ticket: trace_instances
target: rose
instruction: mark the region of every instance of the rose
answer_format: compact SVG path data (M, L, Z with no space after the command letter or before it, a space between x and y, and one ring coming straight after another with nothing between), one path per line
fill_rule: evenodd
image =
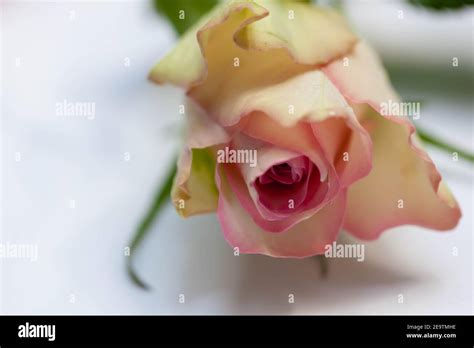
M168 82L185 88L187 92L186 112L187 134L185 147L179 159L172 194L178 212L184 216L216 211L226 240L243 253L257 253L285 257L303 257L323 253L325 245L333 243L342 227L360 239L376 239L385 229L404 224L414 224L441 230L453 229L461 215L459 207L443 182L432 161L419 145L414 127L408 118L382 113L381 104L398 100L376 55L367 44L355 37L336 13L301 3L276 1L234 1L221 5L188 32L165 58L154 67L149 77L157 83ZM257 162L241 160L249 157L250 151L257 151Z

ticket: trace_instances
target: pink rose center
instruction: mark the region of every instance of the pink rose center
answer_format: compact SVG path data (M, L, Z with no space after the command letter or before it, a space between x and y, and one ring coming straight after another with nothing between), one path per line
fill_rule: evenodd
M309 160L306 156L301 156L282 163L275 164L262 175L255 180L254 184L258 193L260 203L273 212L285 214L293 212L299 208L304 208L306 203L312 200L321 185L320 177L320 173L316 165Z

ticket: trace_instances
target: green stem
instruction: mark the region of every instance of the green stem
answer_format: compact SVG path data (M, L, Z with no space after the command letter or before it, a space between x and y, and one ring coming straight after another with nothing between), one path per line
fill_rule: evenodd
M137 275L133 267L133 257L137 248L151 229L152 226L163 206L169 199L171 191L173 180L176 173L176 165L173 163L168 172L164 184L159 187L154 197L153 203L139 225L130 243L130 254L127 260L127 270L129 275L134 282L136 284L145 290L149 288Z
M474 154L470 153L445 142L442 140L433 136L422 130L417 127L417 133L421 140L438 148L447 152L453 153L457 153L459 157L461 157L471 162L474 162Z
M319 263L321 275L322 278L326 278L328 274L328 265L327 258L323 255L318 255L316 256L315 257L316 261Z

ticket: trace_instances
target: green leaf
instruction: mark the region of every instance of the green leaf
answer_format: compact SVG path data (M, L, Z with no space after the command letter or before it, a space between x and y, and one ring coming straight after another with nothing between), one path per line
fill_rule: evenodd
M199 18L213 8L218 2L218 0L154 0L154 5L156 10L167 18L174 27L177 33L181 35L196 22L200 19Z
M130 247L130 254L127 260L127 271L132 280L139 286L144 289L150 288L138 277L133 268L133 259L136 250L150 230L164 204L169 201L174 177L177 169L175 164L173 164L168 171L165 182L159 188L156 193L152 204L139 225L129 245Z
M436 10L459 9L465 6L472 5L474 4L474 0L407 0L412 4L418 6L422 6L431 9Z

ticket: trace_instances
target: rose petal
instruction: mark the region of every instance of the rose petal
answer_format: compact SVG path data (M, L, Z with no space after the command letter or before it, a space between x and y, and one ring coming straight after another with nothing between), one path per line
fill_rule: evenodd
M333 165L339 177L341 187L348 187L358 180L365 177L372 170L372 142L369 135L351 113L344 116L337 116L329 118L321 122L315 123L311 125L315 137L322 148L326 157Z
M184 35L175 48L151 70L150 78L157 83L167 82L187 88L198 85L205 80L204 84L196 90L194 96L203 104L233 95L238 91L247 90L251 84L265 84L274 83L300 72L307 70L312 66L324 64L348 51L357 40L336 12L328 9L323 9L300 3L287 3L283 1L258 1L263 7L252 1L237 0L221 4ZM238 67L234 66L238 57Z
M217 214L226 239L232 247L238 247L240 253L256 253L279 257L290 257L301 258L324 253L324 247L336 240L344 217L346 197L346 192L342 189L334 201L327 205L316 214L294 226L286 232L278 233L271 233L259 227L242 207L240 202L232 190L225 175L222 171L223 167L219 166L216 175L216 180L220 193Z
M342 187L346 187L368 174L371 169L371 142L370 137L358 121L352 109L334 85L321 71L315 70L297 76L275 85L254 89L244 92L225 103L221 102L218 109L214 111L219 123L225 126L231 126L243 120L243 131L258 139L262 138L283 148L290 148L302 153L302 149L311 149L313 158L318 167L324 169L330 165L334 167ZM315 157L321 158L325 157L330 163L318 163ZM276 124L270 127L268 120L262 114L268 115ZM305 122L307 126L297 124Z
M273 145L281 149L285 149L294 153L307 156L317 166L320 171L322 179L325 180L328 176L334 180L337 176L334 168L325 156L322 148L315 138L310 124L302 122L291 126L285 127L278 122L261 112L253 112L245 117L237 126L235 130L228 129L230 133L236 133L235 138L240 139L245 139L244 135L248 136ZM246 141L239 141L241 147Z
M193 85L200 83L206 78L208 68L205 54L212 46L215 47L216 41L224 39L215 54L222 55L229 48L225 46L235 46L233 39L236 32L240 30L252 22L264 17L269 14L264 8L249 1L232 1L216 7L203 17L191 28L185 33L174 48L162 59L154 66L149 76L151 80L159 84L164 83L170 83L187 89Z
M253 184L258 193L259 201L265 208L282 218L292 215L301 210L306 211L320 204L323 200L327 192L327 185L320 182L320 175L315 165L306 157L303 157L307 163L307 168L301 173L301 179L295 182L291 179L284 182L274 180L270 183L265 184L261 184L260 180L256 180ZM290 162L298 159L291 159ZM270 170L273 172L275 167Z
M273 146L267 146L259 149L258 156L258 164L255 168L245 164L238 167L234 165L222 164L230 185L243 206L258 225L268 231L275 232L281 232L287 229L317 212L324 204L334 198L332 195L328 195L328 187L327 183L320 183L320 178L311 177L312 180L317 180L317 184L320 186L316 194L310 197L297 197L303 192L294 192L290 199L296 202L300 199L309 199L304 201L304 205L298 206L295 203L295 208L291 214L287 213L280 213L269 209L261 200L261 198L254 184L256 180L275 164L285 162L300 156L299 154L277 148ZM312 188L314 183L308 183Z
M346 218L345 227L359 238L372 239L377 238L384 229L403 224L414 224L441 230L451 229L456 225L461 215L460 210L455 200L441 181L441 177L434 164L418 142L413 124L405 117L380 115L382 102L397 101L398 97L393 90L377 56L365 43L359 43L348 59L349 65L344 67L343 60L333 62L323 69L327 75L349 100L356 104L368 103L375 111L360 116L366 118L367 129L371 128L371 135L374 145L373 170L368 176L350 187L348 194L348 213ZM403 200L403 208L398 208L400 200Z
M177 167L177 172L173 184L171 196L178 213L184 217L201 213L215 211L217 207L218 192L215 186L214 174L215 168L215 160L213 157L213 151L209 151L209 147L219 144L228 142L230 139L225 130L211 120L201 108L195 103L188 99L186 106L187 128L186 143L179 157Z

